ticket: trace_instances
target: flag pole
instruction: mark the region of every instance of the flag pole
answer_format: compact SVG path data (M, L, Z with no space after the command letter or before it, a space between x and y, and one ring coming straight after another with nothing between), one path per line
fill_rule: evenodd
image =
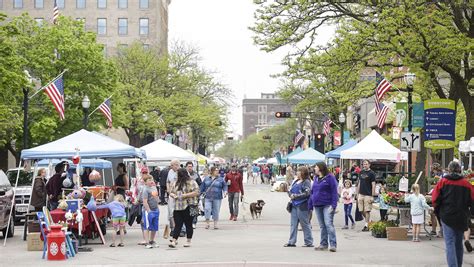
M29 97L28 98L28 99L32 99L35 96L40 92L46 88L49 84L53 83L61 77L64 73L68 71L68 69L65 69L50 82L46 85L37 90L34 94Z
M91 112L89 113L88 118L99 109L102 104L111 98L114 94L111 95L111 96L106 99Z

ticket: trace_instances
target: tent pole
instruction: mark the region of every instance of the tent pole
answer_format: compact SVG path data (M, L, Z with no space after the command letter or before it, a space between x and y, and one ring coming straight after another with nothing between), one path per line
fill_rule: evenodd
M469 169L472 170L472 152L470 152L469 155Z
M103 186L105 186L105 171L103 167L102 171L103 181Z
M11 228L9 227L14 227L14 225L12 226L10 225L11 221L11 218L13 213L13 209L15 201L16 191L17 189L20 172L21 164L21 158L18 166L17 175L15 184L15 188L13 192L13 196L11 205L9 217L7 225L6 233L8 233L8 230ZM8 234L5 234L4 238L4 242L3 246L5 247Z

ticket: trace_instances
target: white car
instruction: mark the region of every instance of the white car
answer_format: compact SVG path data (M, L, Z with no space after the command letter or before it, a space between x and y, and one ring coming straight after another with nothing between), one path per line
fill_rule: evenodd
M278 192L287 192L288 190L288 185L286 180L286 176L281 175L277 175L279 176L276 176L275 180L272 184L272 186L271 191L273 192L277 191Z

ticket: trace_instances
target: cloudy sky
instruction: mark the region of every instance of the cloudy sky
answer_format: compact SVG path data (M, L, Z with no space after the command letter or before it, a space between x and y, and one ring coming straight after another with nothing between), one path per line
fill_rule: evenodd
M217 78L234 92L234 105L228 109L230 122L229 131L238 134L242 134L242 111L241 106L243 98L259 98L262 92L274 92L278 89L279 81L269 76L280 72L284 70L280 64L281 60L286 53L284 50L271 53L266 53L253 44L252 33L248 27L254 24L254 15L255 6L251 0L172 0L169 9L169 38L170 42L178 40L188 43L200 49L200 53L203 60L203 64L207 69L217 72ZM333 34L329 33L321 37L326 40Z

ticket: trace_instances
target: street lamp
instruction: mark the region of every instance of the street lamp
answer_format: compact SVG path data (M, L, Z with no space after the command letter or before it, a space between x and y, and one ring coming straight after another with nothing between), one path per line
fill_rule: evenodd
M416 79L416 75L413 73L406 73L404 76L404 80L407 86L408 98L408 131L411 132L412 130L412 112L413 108L412 101L413 85ZM410 176L412 172L412 153L410 149L408 152L408 176Z
M343 112L341 112L338 118L340 123L341 123L341 147L344 143L344 124L346 120L346 118Z
M26 149L28 145L28 117L29 91L29 87L33 81L33 79L29 73L28 70L24 70L24 73L28 80L28 86L23 88L23 97L24 95L23 102L23 149Z
M81 104L82 104L84 114L83 123L83 128L86 129L87 129L88 123L88 117L89 113L90 101L87 95L85 95L83 99Z
M180 142L179 137L181 136L181 132L178 128L175 132L176 140L176 144L178 147Z

